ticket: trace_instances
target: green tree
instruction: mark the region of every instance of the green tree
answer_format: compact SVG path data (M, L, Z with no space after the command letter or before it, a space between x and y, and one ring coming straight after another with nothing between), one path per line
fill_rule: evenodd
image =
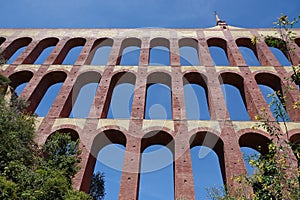
M93 198L95 200L100 200L104 199L105 194L104 181L104 175L105 174L97 172L99 173L94 173L92 177L92 180L89 193Z
M77 172L79 168L76 164L80 162L80 150L78 146L79 141L72 141L70 135L65 133L63 134L56 133L51 136L41 148L34 142L35 125L35 116L29 114L25 112L26 103L18 99L16 95L9 86L9 79L0 74L0 199L7 200L54 200L52 199L61 200L65 199L70 200L92 200L93 198L87 194L77 191L72 188L71 179Z

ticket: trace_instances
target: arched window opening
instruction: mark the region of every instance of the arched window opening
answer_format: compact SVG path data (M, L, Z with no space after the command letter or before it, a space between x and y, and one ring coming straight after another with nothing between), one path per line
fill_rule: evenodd
M148 87L147 87L146 108L145 120L146 119L172 119L171 95L171 91L169 87L165 85L160 83L155 83L157 84L153 84Z
M16 91L17 96L20 96L22 92L25 88L27 86L28 82L24 83L23 83L18 86L15 88L15 93Z
M224 184L222 179L222 175L217 154L211 149L207 147L203 146L196 146L191 149L191 152L192 166L194 181L194 188L196 199L207 199L209 193L208 189L211 189L216 188L223 192L223 186ZM219 195L223 195L225 194L221 194Z
M206 83L206 77L200 74L196 73L187 73L183 78L184 89L184 93L186 112L186 118L189 120L209 120L210 118L209 106L208 101L208 91Z
M7 40L3 37L0 37L0 46Z
M180 62L182 66L199 66L200 64L198 53L198 44L197 40L190 38L184 38L179 40L180 54Z
M184 85L184 93L186 109L186 118L189 120L208 120L210 119L210 115L208 105L207 97L205 89L201 86L197 84L188 84Z
M57 38L47 38L42 40L36 45L36 46L30 53L26 58L23 63L24 64L43 64L46 60L52 51L59 41L59 39Z
M147 77L146 105L145 112L145 119L172 119L172 103L171 82L171 78L169 75L162 73L154 73Z
M222 89L223 94L226 104L230 117L231 120L234 120L249 121L250 119L247 109L246 94L244 90L244 78L239 75L234 73L226 72L227 73L222 73L219 77L219 79Z
M38 115L39 116L46 116L54 101L61 87L67 76L65 72L59 71L55 71L57 72L51 72L45 75L39 83L27 101L31 103L27 109L28 110L33 112L34 110Z
M30 38L24 37L26 38L20 38L15 40L3 51L3 55L5 59L6 61L7 59L7 64L11 64L23 53L27 46L31 43L32 39Z
M252 176L255 171L257 169L249 164L249 160L257 160L259 156L268 153L268 145L270 142L270 140L264 136L257 133L245 133L240 137L239 141L240 149L243 155L243 159L248 173L248 175Z
M211 57L212 57L213 61L216 66L230 66L230 64L227 55L227 44L225 40L218 38L212 38L208 40L207 41L208 45Z
M122 43L120 51L120 65L126 66L126 65L130 66L134 66L138 65L139 61L140 54L141 40L140 40L136 38L127 38L129 39L125 39Z
M230 119L233 120L249 121L250 119L242 97L240 92L238 88L230 84L222 84L222 90L226 103L227 108L230 116Z
M132 66L138 65L139 61L140 51L140 47L132 46L128 46L130 47L127 47L123 50L121 59L120 64L120 65L127 66L125 65Z
M56 46L52 46L45 48L41 53L37 59L35 60L34 64L43 64L49 56L55 47Z
M71 48L68 53L64 60L63 60L62 64L65 65L71 65L75 64L76 61L79 56L80 52L81 53L83 46L78 46Z
M282 66L291 66L291 63L290 62L281 50L277 48L273 47L269 47L271 51L274 55L275 57L279 62Z
M161 38L157 38L150 41L150 56L149 65L158 66L170 66L170 56L169 47L170 45L168 40Z
M100 150L97 156L97 160L94 169L94 174L101 173L104 175L105 189L105 199L118 199L118 194L119 194L121 178L125 152L125 146L124 146L120 144L108 144Z
M165 47L161 46L158 46L151 48L150 53L150 60L149 65L158 66L169 66L170 64L170 60L169 49Z
M80 54L86 42L86 39L82 38L74 38L67 41L62 49L59 53L59 55L58 55L53 63L54 64L55 64L74 65Z
M182 66L199 66L200 64L197 49L194 48L189 46L182 46L184 47L180 47L180 62Z
M295 155L298 153L300 153L299 151L300 139L300 133L296 133L298 134L293 134L295 135L291 136L290 141L291 143L291 147L294 153L296 158L297 158L298 168L300 165L300 160L299 156ZM298 177L299 183L300 181L300 177Z
M72 93L65 105L64 110L63 116L67 116L71 118L87 118L89 114L94 98L96 94L101 77L101 75L95 72L87 72L85 73L80 75L77 79L74 86L73 87Z
M28 46L24 46L20 48L7 60L6 64L7 63L8 64L12 64L23 52L27 47Z
M172 106L171 91L169 87L163 84L159 83L157 83L150 85L147 89L146 108L146 112L145 119L172 119Z
M236 43L244 59L248 66L259 66L261 65L258 59L257 50L256 51L256 46L252 43L250 38L238 38L236 41Z
M151 145L143 151L141 161L140 187L138 200L149 199L166 199L174 200L174 187L173 156L171 151L166 147L162 145Z
M251 49L247 47L240 46L238 47L244 59L248 66L259 66L261 65L259 61L254 53Z
M131 115L131 111L133 98L134 90L134 85L129 83L121 83L116 86L113 91L112 98L109 109L107 118L122 118L129 119Z
M209 193L208 188L216 188L222 192L224 191L223 184L224 186L225 174L224 158L223 147L223 142L219 138L219 137L213 134L205 132L199 132L192 137L190 141L191 150L190 150L192 162L192 168L194 180L194 188L196 199L206 199Z
M174 141L171 135L165 132L161 131L152 131L144 136L142 140L141 147L141 165L140 170L139 193L139 199L174 199L174 170L173 172L174 164L173 166L174 158Z
M33 76L33 73L29 71L19 71L21 72L17 72L9 76L9 78L11 81L10 85L13 87L18 96L20 96L20 95L30 80Z
M278 116L278 120L281 121L290 121L288 114L285 107L282 105L284 105L281 98L279 98L278 93L283 94L281 86L281 79L276 76L272 74L266 73L260 73L255 76L255 78L257 83L262 93L267 104L273 103L270 107L271 112L272 112L274 117ZM273 92L276 91L276 94Z
M103 113L101 114L101 118L112 118L129 119L131 115L133 97L134 95L134 87L136 79L135 75L129 72L122 72L116 74L112 77L107 96L104 107Z
M113 40L109 38L101 38L103 39L98 39L94 44L87 60L87 63L85 64L98 65L106 65L110 54L113 43Z
M258 156L260 156L260 153L256 150L252 148L246 147L241 147L240 149L243 155L244 164L245 164L248 175L251 176L254 174L257 169L257 168L251 165L250 164L250 160L257 160Z
M278 121L290 121L288 114L285 109L277 94L275 94L274 90L270 87L266 85L262 84L259 84L260 91L261 91L267 104L270 106L270 109L275 119L278 119Z
M215 66L230 66L230 65L225 52L222 48L216 46L213 46L209 47L209 50L213 60Z
M59 82L61 83L56 83L52 85L49 87L44 95L35 111L36 114L41 117L45 117L50 109L53 103L61 88L63 84L63 82Z
M104 173L105 189L105 199L118 199L118 196L120 188L121 177L124 160L125 151L126 145L126 136L122 132L115 130L107 130L97 135L94 139L88 161L83 182L87 183L91 183L91 181L93 174ZM92 189L92 185L85 186L84 191L87 192Z
M48 138L52 136L54 134L59 134L57 133L62 134L69 134L71 138L72 141L75 141L79 139L79 133L78 135L77 131L74 130L69 128L63 128L61 129L60 129L50 135Z
M99 47L95 53L95 55L92 61L91 65L106 65L107 62L111 51L111 48L113 47L109 46L101 46L103 47Z
M87 83L81 88L79 93L76 99L71 112L69 116L71 118L87 118L89 114L92 104L94 98L98 87L98 83Z

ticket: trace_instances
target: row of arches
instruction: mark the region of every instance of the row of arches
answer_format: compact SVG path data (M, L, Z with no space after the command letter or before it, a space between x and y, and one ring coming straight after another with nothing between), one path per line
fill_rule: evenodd
M136 79L136 75L130 72L121 72L112 76L107 93L103 113L99 117L103 118L130 119L134 94L135 90L144 89L135 87ZM154 72L147 76L146 85L146 92L145 99L140 101L145 102L144 119L172 119L172 97L179 94L172 94L172 80L169 74L162 72ZM62 111L59 115L61 117L86 118L88 117L97 92L100 86L101 74L97 72L89 71L78 76L69 94L62 94L67 99L64 103ZM211 98L219 94L212 94L207 85L208 80L206 76L197 72L191 72L186 74L182 78L183 85L184 103L180 107L186 109L186 119L191 120L210 120L210 115L212 111L211 102ZM228 72L224 72L219 75L219 81L231 120L238 120L245 121L254 120L252 116L248 113L252 105L250 100L252 97L253 88L249 88L244 82L244 78L236 73ZM36 113L40 116L46 116L63 86L68 74L62 71L56 71L45 74L29 98L30 103L29 110ZM279 91L282 93L281 79L276 75L269 73L257 73L255 77L256 82L266 103L270 103L273 99L269 95ZM12 82L12 86L16 91L19 96L33 76L33 73L29 71L20 71L9 76ZM285 114L285 119L278 119L289 121L288 113L286 107L281 105L282 110ZM275 118L276 116L276 107L270 106ZM279 103L283 100L276 95L274 97Z
M139 65L141 48L142 48L142 40L137 38L126 38L118 45L118 40L114 40L110 38L103 38L95 40L91 46L90 43L92 42L84 38L73 38L66 41L53 37L47 38L40 41L33 47L30 46L34 39L27 37L19 38L11 42L3 51L5 59L7 59L8 64L12 64L23 52L28 52L20 64L58 64L74 65L79 58L79 55L88 55L84 64L91 65L107 65L110 54L116 54L114 63L117 65ZM168 39L162 38L153 38L149 44L149 65L163 65L170 66L171 54L178 54L181 66L196 66L201 65L200 55L203 48L199 44L198 40L191 38L185 38L179 39L177 43L178 47L173 47ZM209 38L207 41L208 52L203 52L210 54L216 66L235 66L229 57L229 47L225 39L219 38ZM261 54L256 45L252 44L250 38L237 38L235 43L248 66L254 66L265 65ZM287 58L286 53L281 51L279 46L277 47L269 47L272 53L282 66L290 66L291 64ZM299 48L300 42L300 38L296 38L295 43ZM6 38L0 37L0 45L6 41ZM118 49L111 50L114 45L118 46ZM48 63L45 60L50 59ZM179 51L175 48L179 47Z
M139 172L140 174L138 183L139 185L138 199L174 199L174 188L175 166L176 162L174 153L176 148L173 137L163 130L148 132L141 140L140 158L141 162ZM226 177L224 155L224 144L221 138L212 132L200 131L191 136L189 143L190 145L190 154L196 199L206 199L208 193L207 188L222 187L226 181ZM126 137L121 131L113 130L107 130L95 136L92 146L91 155L95 157L87 165L91 165L95 170L85 173L88 177L97 172L104 172L106 185L106 199L118 199L118 195L120 186L122 171L124 164L124 158L127 142ZM238 141L244 160L246 166L249 166L246 158L252 154L263 154L267 153L270 140L266 137L256 132L247 132L240 136ZM74 140L80 138L75 130L63 129L58 132L70 133ZM300 133L293 135L289 140L295 144L300 144ZM254 169L247 167L248 174L252 174ZM92 169L88 166L87 169Z

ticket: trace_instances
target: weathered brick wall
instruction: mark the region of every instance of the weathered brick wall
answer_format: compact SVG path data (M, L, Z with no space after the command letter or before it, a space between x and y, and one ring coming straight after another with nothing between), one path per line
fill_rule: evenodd
M246 146L254 148L265 143L270 136L262 129L254 130L250 128L257 123L253 120L262 107L267 107L264 98L257 84L268 81L271 86L284 88L287 84L285 78L291 75L292 67L281 66L268 47L263 41L253 46L250 41L252 34L270 34L274 30L264 29L243 29L232 27L223 30L218 27L207 29L0 29L0 47L4 52L4 57L9 58L18 49L23 46L27 46L24 52L11 64L2 66L1 74L11 77L13 88L27 81L28 83L20 96L31 102L28 110L34 111L45 93L48 87L57 82L63 82L63 86L46 116L38 118L37 123L36 140L39 144L43 144L50 134L58 130L70 131L80 138L83 150L82 154L81 169L74 179L74 187L84 191L88 191L97 153L104 145L111 143L121 143L126 147L120 190L119 199L137 199L138 193L141 152L148 146L154 144L162 144L168 146L173 153L174 161L175 198L183 196L187 199L194 199L194 185L190 152L191 147L197 145L205 145L213 149L218 155L224 182L235 187L231 177L246 172L239 146ZM147 81L165 82L170 86L172 93L172 120L152 120L144 119ZM130 119L106 119L113 88L124 74L129 77L129 82L134 80L135 89ZM211 120L186 120L183 85L186 81L200 84L207 89L207 95ZM88 118L80 119L68 118L72 108L72 100L76 97L75 84L79 88L87 82L95 82L99 84ZM251 121L231 121L221 89L222 82L234 85L238 87L243 96ZM196 44L201 66L180 66L179 45L189 45L189 41ZM149 58L150 48L156 45L165 45L170 51L170 66L149 66ZM126 45L140 45L139 66L119 66L120 57ZM101 41L113 45L106 66L89 66L97 47L101 46ZM225 50L231 66L215 66L209 52L209 45L219 46ZM296 141L300 140L299 112L292 110L288 110L291 121L287 123L289 132L288 137ZM262 66L248 66L239 51L238 45L248 46L255 52ZM60 65L70 49L79 45L84 46L74 65ZM43 50L50 46L56 46L47 59L42 65L33 65L35 60ZM300 59L300 47L295 44L295 50L292 55L293 64L298 64ZM287 93L288 98L295 100L299 95L299 90L294 90ZM300 30L295 30L299 36ZM271 111L265 110L271 115Z

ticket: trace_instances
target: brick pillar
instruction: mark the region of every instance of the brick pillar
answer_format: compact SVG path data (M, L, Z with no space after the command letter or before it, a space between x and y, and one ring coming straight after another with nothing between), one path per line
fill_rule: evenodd
M183 81L182 76L183 78L183 75L181 71L181 67L179 66L172 66L172 77L171 81L172 81L171 85L172 99L172 119L175 120L179 120L186 119L186 113L184 97Z
M134 200L138 199L139 187L139 183L141 155L141 139L137 137L133 136L139 134L137 133L142 133L141 126L142 128L142 120L131 120L130 125L129 132L133 134L127 138L126 151L125 151L123 168L122 169L122 174L120 188L119 196L119 200Z
M273 116L270 110L271 109L267 109L268 107L264 97L261 92L259 87L252 73L248 67L240 67L241 72L244 79L244 86L245 96L247 108L248 113L251 120L255 120L255 116L262 114L261 108L267 108L262 112L267 114L273 120Z
M181 197L185 199L186 200L194 200L195 198L194 187L194 179L192 169L192 162L190 152L190 148L189 137L187 137L188 130L186 121L174 121L175 131L175 147L174 170L175 192L175 199L179 199Z
M221 87L218 77L218 75L214 67L206 67L207 74L208 80L207 79L208 97L208 101L210 113L211 117L210 115L211 120L230 120L230 118L229 114L227 110L226 104Z
M113 90L109 91L109 87L111 82L112 74L114 67L115 66L107 66L105 69L96 92L91 108L89 115L89 118L100 118L98 117L104 118L108 115L107 114L109 108L110 102L110 98L112 94Z
M291 48L294 50L290 52L290 55L292 62L293 65L298 65L300 62L300 49L297 44L293 43L291 44Z
M259 61L262 66L281 66L280 64L271 51L267 44L263 41L258 41L260 42L257 42L255 46L256 46L257 56ZM260 35L256 32L258 31L251 30L251 34L256 35Z
M107 65L119 65L121 57L120 58L120 53L123 53L119 51L121 50L122 39L121 38L114 38L114 42L112 47L111 50L109 57L107 61Z
M179 39L175 38L171 37L173 38L169 39L170 43L170 65L173 66L180 66L181 62L180 64L180 54L178 40ZM173 33L172 35L175 33L171 32Z
M134 91L134 96L132 104L131 119L135 119L133 120L140 119L144 119L145 109L146 98L147 82L147 67L145 66L139 66L138 68L138 72L135 86Z
M205 38L204 32L202 31L197 31L198 43L198 52L200 63L201 65L206 66L214 66L214 63L211 56L210 55L209 46L208 48L207 42Z
M232 192L238 191L238 189L240 189L245 192L250 194L251 190L251 188L244 185L240 185L238 182L233 179L232 178L239 175L245 174L247 173L242 154L240 150L240 148L238 140L239 138L237 137L231 121L227 121L225 122L220 122L221 130L221 135L224 145L224 160L226 179L226 185L230 188L228 189Z
M89 192L89 190L95 165L98 152L92 152L92 149L96 149L99 147L94 147L92 146L95 138L95 135L98 133L94 131L97 130L98 119L87 119L87 120L83 129L79 135L81 144L82 152L80 156L81 160L79 164L80 169L73 179L72 181L73 183L73 187L78 190L83 191L87 193Z
M79 55L74 65L84 65L87 61L90 51L92 50L93 44L95 40L96 39L88 38L85 44L82 49L81 53Z
M247 65L241 53L240 52L238 47L235 41L230 32L231 31L223 31L224 34L227 40L227 53L228 59L232 67L233 66L247 66Z
M145 66L149 65L150 48L150 38L146 37L148 38L143 38L141 39L142 43L141 44L140 55L139 62L139 66Z

